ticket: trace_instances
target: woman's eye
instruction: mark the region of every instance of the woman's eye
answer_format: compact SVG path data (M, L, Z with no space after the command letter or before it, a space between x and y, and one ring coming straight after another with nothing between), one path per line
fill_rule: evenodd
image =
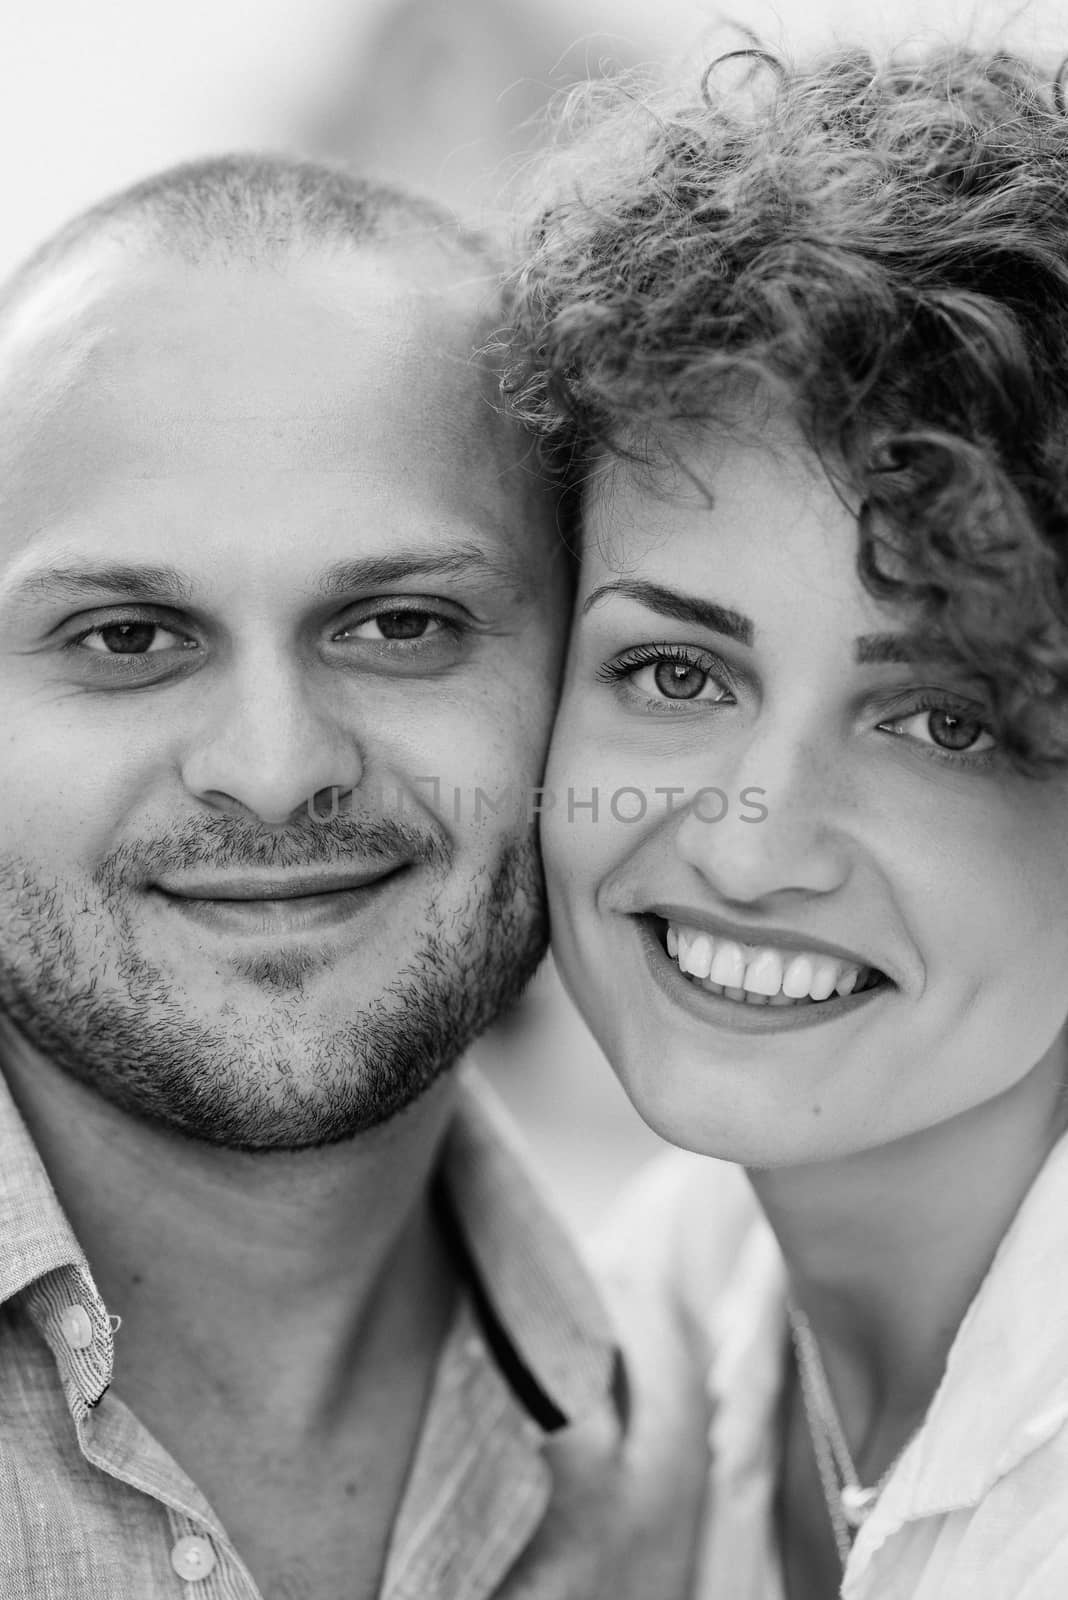
M706 669L689 662L662 660L637 672L632 680L638 688L671 700L690 701L702 698L717 700L723 699L727 693L725 686L718 682Z
M410 609L380 612L347 626L335 635L335 639L361 639L376 642L401 642L425 639L445 631L449 625L446 619L426 611Z
M605 663L598 673L600 680L621 685L627 696L648 706L667 705L734 703L730 680L725 668L705 651L667 645L640 647Z
M977 715L940 706L940 708L928 708L880 725L886 730L912 738L950 754L977 754L996 748L997 741Z
M132 620L101 624L79 635L72 643L96 654L129 657L156 654L176 649L196 648L194 641L152 620Z

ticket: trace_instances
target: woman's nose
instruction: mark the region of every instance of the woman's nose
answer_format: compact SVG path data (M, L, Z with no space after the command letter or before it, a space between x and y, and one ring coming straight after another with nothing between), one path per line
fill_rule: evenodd
M839 816L840 799L831 761L813 749L764 740L736 763L728 777L720 771L717 783L688 798L685 813L674 834L675 849L684 861L699 873L719 901L741 905L809 895L827 895L843 885L851 871L852 841Z

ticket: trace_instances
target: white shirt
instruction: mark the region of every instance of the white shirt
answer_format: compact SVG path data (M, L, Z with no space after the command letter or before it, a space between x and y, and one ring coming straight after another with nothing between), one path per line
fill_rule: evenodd
M1068 1595L1068 1137L1054 1149L1017 1214L954 1340L940 1386L921 1427L899 1459L853 1546L840 1591L844 1600L1065 1600ZM788 1349L784 1263L740 1169L699 1157L672 1155L661 1159L638 1181L612 1227L611 1271L647 1293L672 1296L694 1331L693 1348L707 1359L711 1406L709 1486L700 1575L693 1600L782 1600L783 1588L772 1517L779 1458L777 1411Z

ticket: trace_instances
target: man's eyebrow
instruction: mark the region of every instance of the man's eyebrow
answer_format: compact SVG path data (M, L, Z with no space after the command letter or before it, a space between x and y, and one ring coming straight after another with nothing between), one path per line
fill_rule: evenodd
M195 589L190 577L167 565L108 564L97 566L45 566L24 575L5 593L0 587L0 603L21 604L39 602L78 604L94 598L120 596L127 599L173 605L189 605ZM515 587L521 583L522 571L520 563L496 556L476 546L455 546L440 552L398 551L386 556L361 558L334 564L321 575L315 589L325 598L333 598L357 590L388 586L412 577L475 576Z
M597 601L613 594L632 600L661 615L709 629L731 638L746 646L752 645L755 631L752 621L740 613L711 601L703 600L654 584L638 581L620 581L597 587L582 605L582 615L586 614Z
M173 567L154 565L110 564L98 566L44 566L23 576L6 594L0 588L0 600L17 603L43 600L75 604L95 597L119 595L133 600L187 604L193 591L189 578Z
M362 557L335 563L322 574L316 585L317 592L327 598L336 598L353 591L382 588L413 578L432 577L471 577L514 586L522 583L521 563L491 553L477 545L455 545L435 552L419 549L393 551L388 555Z

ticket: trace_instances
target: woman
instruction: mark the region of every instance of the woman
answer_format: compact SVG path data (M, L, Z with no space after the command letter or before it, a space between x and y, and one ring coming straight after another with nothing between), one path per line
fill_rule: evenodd
M1068 132L1058 86L1009 56L944 50L877 63L856 51L794 69L752 50L718 61L700 89L642 104L626 87L607 108L601 91L539 224L517 289L509 384L513 401L567 463L581 503L581 567L571 660L547 782L556 797L544 831L558 961L571 992L642 1116L669 1141L718 1159L674 1185L680 1286L705 1329L716 1405L701 1600L756 1600L756 1596L1031 1600L1068 1594L1068 1105L1064 1030L1068 994ZM643 1226L667 1253L663 1186L644 1195ZM722 1161L747 1170L745 1196Z

